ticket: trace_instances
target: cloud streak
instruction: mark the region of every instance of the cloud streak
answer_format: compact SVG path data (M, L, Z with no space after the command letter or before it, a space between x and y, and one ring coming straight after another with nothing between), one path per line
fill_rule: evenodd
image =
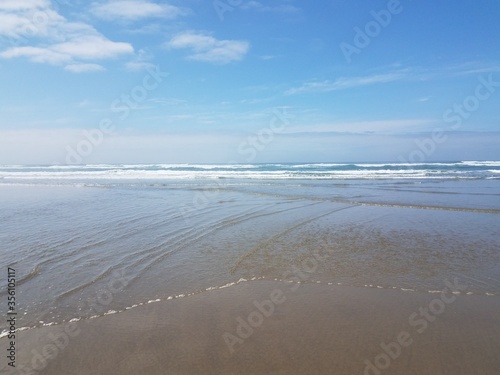
M170 41L166 43L166 48L177 49L186 49L191 51L187 59L218 64L225 64L242 60L249 50L250 46L248 42L240 40L219 40L209 35L203 33L188 31L174 36Z
M291 95L309 93L328 92L370 85L393 82L406 78L407 74L404 72L392 72L394 73L381 74L368 76L348 77L341 77L333 81L328 80L322 81L308 82L298 87L292 88L285 91L285 95Z
M301 12L299 8L290 4L270 5L265 5L260 2L256 1L249 1L242 4L242 9L247 10L254 10L262 12L277 13L296 13Z
M97 64L72 64L65 66L65 70L76 73L96 72L105 70L101 65Z
M113 0L115 1L99 2L93 2L90 8L90 12L97 17L106 20L117 20L134 21L147 18L163 18L172 19L187 14L187 10L168 4L159 4L146 0Z
M357 134L368 134L372 133L385 134L405 134L428 130L430 125L435 125L437 121L430 119L393 119L389 120L355 121L350 121L342 122L297 126L288 127L284 132L286 134L321 133L334 133Z

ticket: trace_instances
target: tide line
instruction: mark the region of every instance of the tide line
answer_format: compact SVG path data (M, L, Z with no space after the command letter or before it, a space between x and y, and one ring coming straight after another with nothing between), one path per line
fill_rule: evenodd
M100 315L93 315L89 317L77 317L59 322L49 322L39 321L38 325L27 327L20 327L15 331L23 331L38 328L77 322L84 320L96 319L104 316L116 314L131 310L141 306L188 297L207 292L229 288L237 285L243 283L262 280L271 281L275 281L284 283L305 284L320 284L332 286L344 286L345 284L338 282L316 280L300 281L284 280L276 278L267 278L264 276L254 276L250 278L241 278L236 281L227 283L223 285L208 287L204 289L189 293L183 293L162 298L151 299L146 302L137 303L120 310L109 310ZM396 290L400 290L404 292L417 292L433 294L440 293L446 293L449 291L441 290L430 290L424 291L411 288L406 288L395 286L384 286L373 284L366 284L361 286L353 285L345 285L353 287L362 287L375 289ZM493 297L500 295L489 292L480 293L476 292L470 292L464 293L457 291L451 291L456 295L475 295ZM0 333L0 338L8 336L9 331L5 330Z

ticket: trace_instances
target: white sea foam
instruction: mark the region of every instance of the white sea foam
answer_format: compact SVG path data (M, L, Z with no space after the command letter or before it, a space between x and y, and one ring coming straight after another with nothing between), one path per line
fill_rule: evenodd
M87 319L95 319L104 316L116 314L123 312L145 305L162 301L162 298L147 301L131 305L121 310L109 310L101 315L93 315ZM232 282L219 286L214 286L204 289L204 291L211 291L223 289L247 282L259 280L266 280L264 276L258 277L255 276L249 279L240 278L238 281ZM317 281L310 280L309 282L293 281L289 280L273 279L279 282L284 282L300 284L322 284L332 286L336 285L341 286L344 284L340 282L334 283L333 282ZM417 290L410 288L405 288L394 286L385 287L371 284L367 284L363 287L382 289L399 289L405 292L417 292ZM185 293L169 296L163 300L167 301L187 297L202 293L202 291L197 291L199 292ZM465 295L477 295L477 294L490 297L498 296L498 295L490 292L478 293L469 292ZM61 324L56 322L49 322L39 321L41 327L46 327ZM15 329L18 331L28 330L38 328L35 326L30 327L22 327ZM71 318L68 322L77 322L83 320L83 317ZM429 290L426 292L432 294L437 293L445 293L441 290ZM9 331L5 330L0 333L0 338L6 337L9 333ZM460 295L461 293L455 290L452 294Z
M294 179L421 179L456 178L466 179L471 178L488 178L499 173L500 161L465 161L453 163L361 163L351 164L341 163L279 164L219 164L215 165L205 164L150 164L110 165L106 164L77 166L0 166L0 178L4 184L21 180L40 181L55 181L148 180L185 180L208 179L269 179L273 180Z

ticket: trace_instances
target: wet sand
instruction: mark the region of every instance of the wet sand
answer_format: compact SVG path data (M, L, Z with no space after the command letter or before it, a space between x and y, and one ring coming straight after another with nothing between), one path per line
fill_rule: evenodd
M16 369L7 367L8 338L0 338L0 374L13 375L38 374L44 375L297 374L331 374L362 375L403 374L498 375L500 367L500 224L497 213L484 211L498 205L498 194L489 194L497 186L465 183L421 184L397 184L371 184L341 187L329 183L238 184L219 188L216 199L184 216L185 202L192 202L195 190L181 186L163 187L57 188L44 187L39 196L30 188L19 189L18 199L5 199L2 206L4 239L12 245L0 254L1 262L17 268L18 327L36 327L16 333ZM5 316L6 303L0 303L0 316ZM195 188L213 191L203 183ZM0 329L8 325L6 318L0 322ZM7 295L0 285L1 300Z
M297 284L278 281L256 280L194 295L140 306L127 311L93 319L18 332L17 345L17 368L14 372L6 366L3 357L0 368L2 374L27 374L34 364L36 374L64 375L103 374L111 375L210 374L404 374L497 375L500 367L500 298L474 295L426 293L309 283ZM0 342L3 353L7 344L5 337ZM458 286L461 280L450 280Z

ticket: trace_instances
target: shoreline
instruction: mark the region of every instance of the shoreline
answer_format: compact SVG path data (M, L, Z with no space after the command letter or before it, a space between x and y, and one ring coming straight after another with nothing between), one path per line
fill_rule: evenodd
M297 285L316 284L320 284L330 287L339 287L386 290L425 294L432 295L446 293L448 288L446 287L441 290L423 290L392 286L384 286L371 284L369 285L348 285L344 283L315 280L303 280L299 281L285 280L261 276L247 279L241 278L237 281L229 282L223 285L217 286L212 286L205 289L201 290L173 295L163 298L159 298L138 302L119 310L109 310L102 313L87 317L81 316L58 322L54 321L40 323L40 325L16 327L16 332L20 332L54 326L60 326L69 323L77 322L101 318L108 315L124 313L135 308L159 302L165 302L177 299L189 297L199 294L227 288L243 283L258 281L270 282L274 281L282 283ZM454 295L469 296L500 297L500 294L496 294L488 292L480 293L465 290L463 291L455 291ZM6 337L10 331L5 330L0 333L0 339ZM302 275L308 275L296 269ZM299 275L292 278L298 279Z
M218 374L292 374L302 373L331 374L368 374L433 373L462 375L473 373L495 374L499 366L500 330L497 313L500 309L499 298L446 294L448 303L438 303L437 295L390 290L306 283L292 291L293 285L277 281L260 280L259 284L251 282L176 299L143 305L119 314L113 314L94 319L18 332L18 364L37 368L36 374L86 374L90 372L123 375L140 373L144 375L209 373ZM20 368L5 374L29 374ZM419 311L427 308L429 319ZM3 347L6 340L0 339Z

